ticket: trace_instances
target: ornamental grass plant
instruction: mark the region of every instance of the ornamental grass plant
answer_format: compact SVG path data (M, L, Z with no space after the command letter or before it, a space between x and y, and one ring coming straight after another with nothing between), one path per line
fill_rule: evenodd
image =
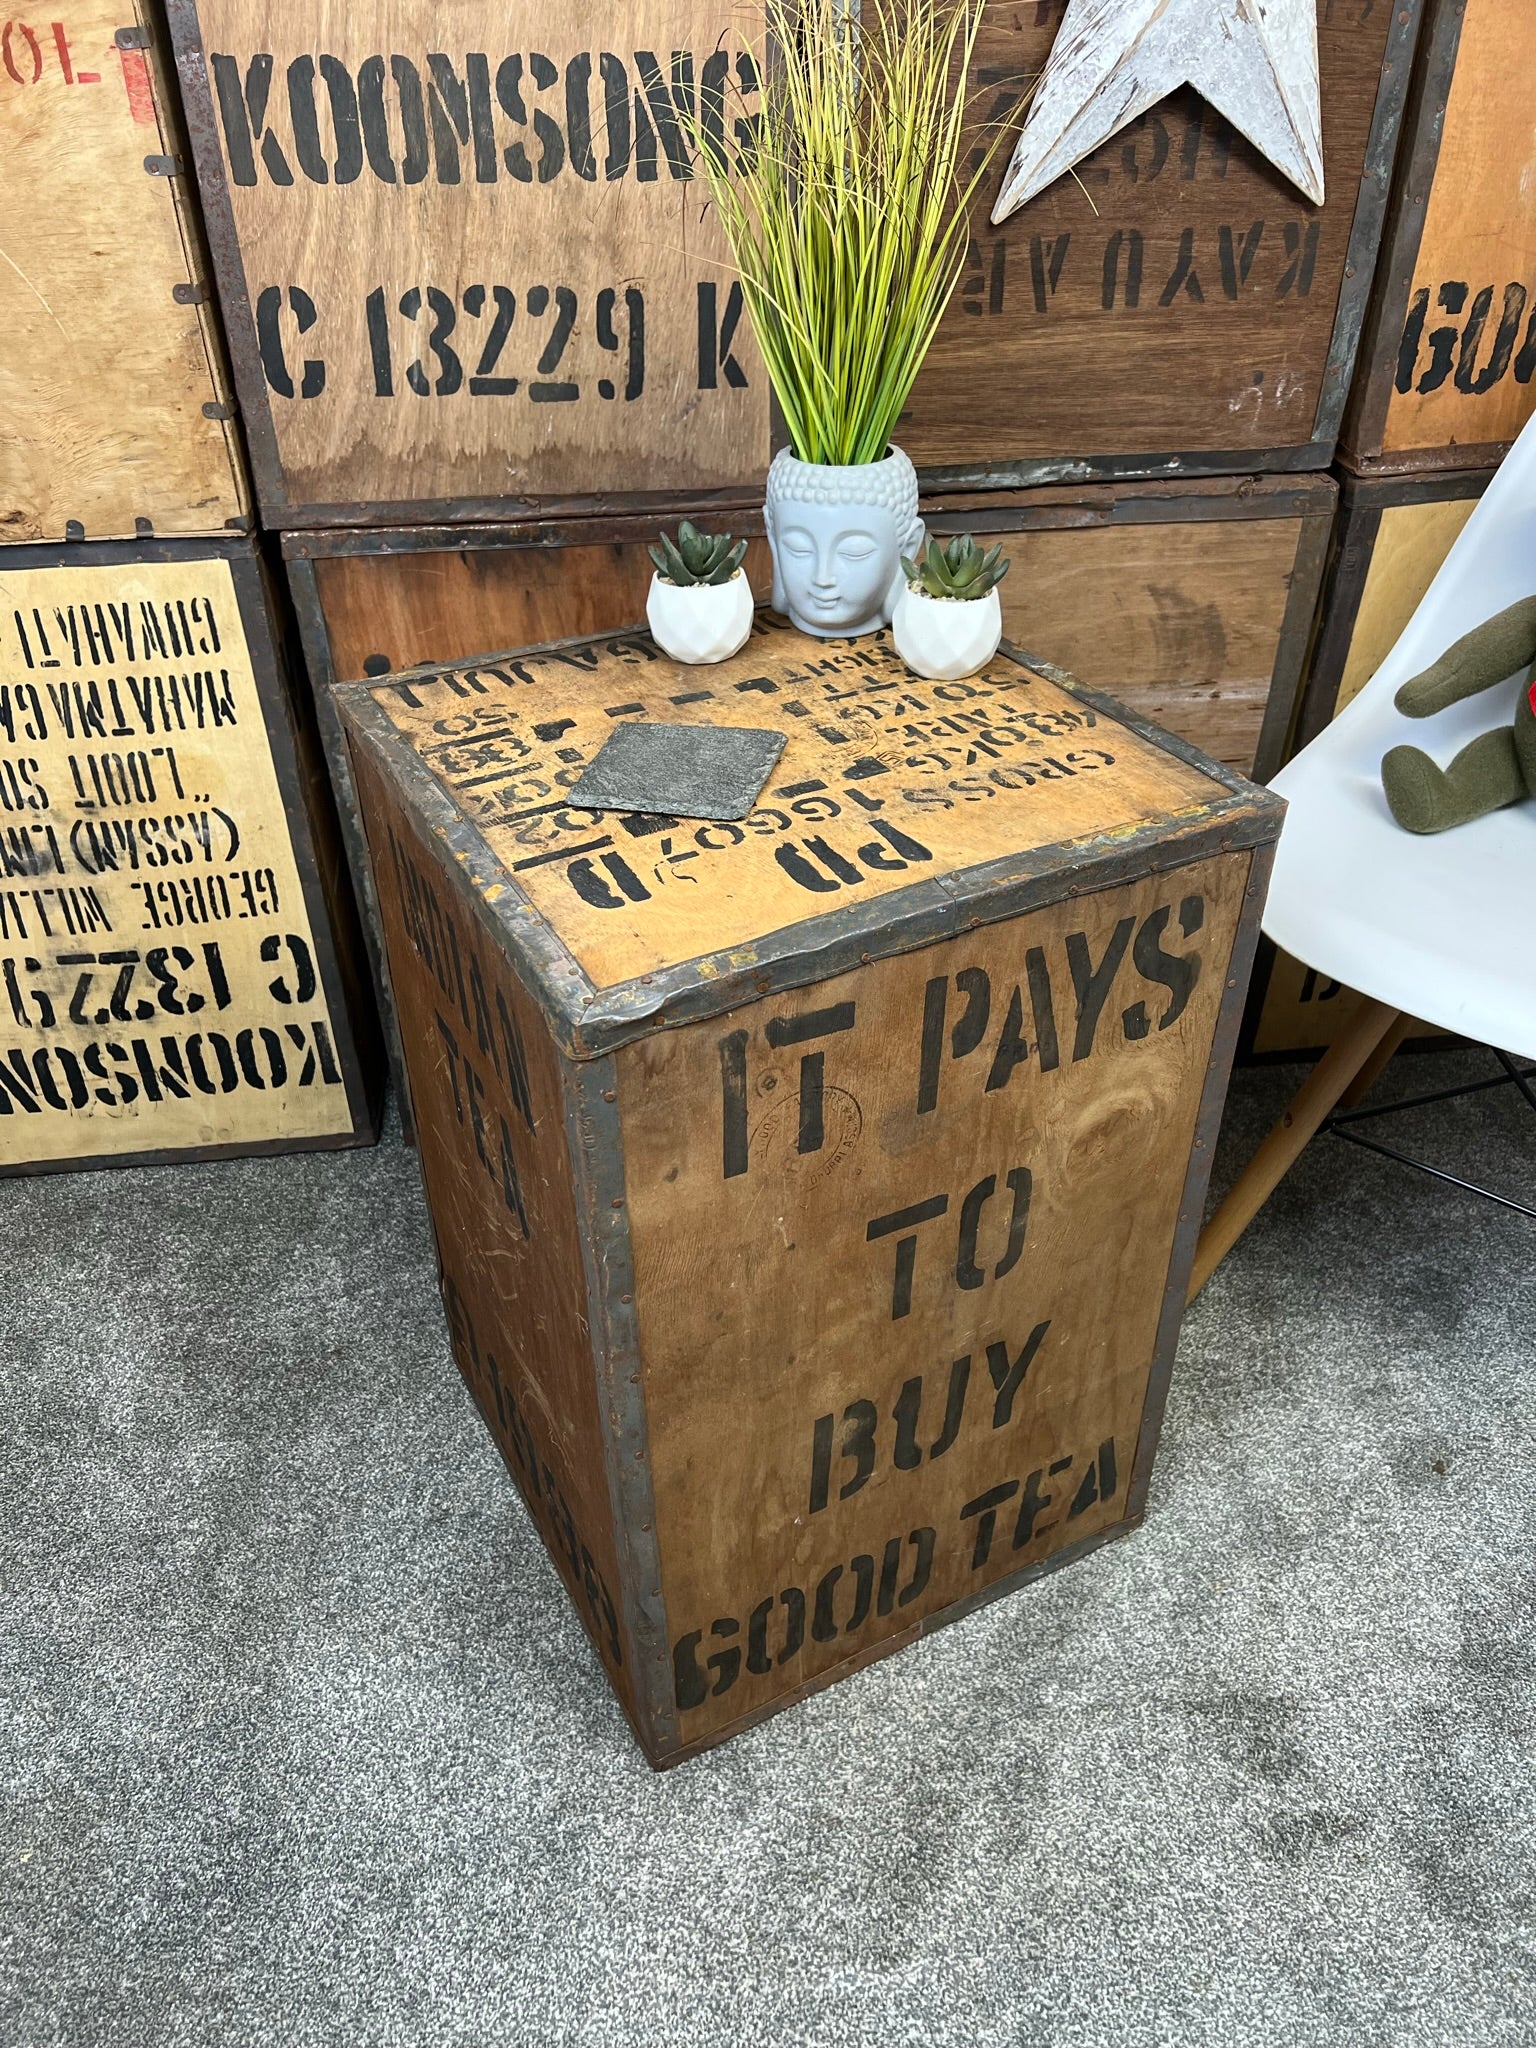
M760 106L749 115L756 139L734 164L702 128L696 137L699 175L705 179L733 256L746 306L797 457L808 463L850 465L882 460L967 258L969 206L1002 138L1002 130L978 135L968 82L986 0L864 0L862 14L846 0L765 0L766 51L757 54Z

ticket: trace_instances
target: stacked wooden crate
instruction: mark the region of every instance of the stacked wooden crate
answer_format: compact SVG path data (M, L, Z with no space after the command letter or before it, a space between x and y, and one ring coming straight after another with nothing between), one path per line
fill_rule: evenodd
M9 425L0 456L0 1173L356 1143L376 1130L369 1010L348 943L349 891L334 851L331 803L283 657L276 593L252 538L247 484L161 34L148 8L77 0L54 22L7 21L0 33L0 125L7 206L0 284L0 396Z
M1494 0L1431 0L1417 60L1385 241L1336 463L1341 499L1295 743L1310 739L1365 686L1405 628L1511 442L1536 409L1536 215L1528 198L1536 178L1536 126L1529 103L1536 70L1536 13ZM1247 1041L1253 1054L1288 1058L1329 1044L1358 998L1286 957L1264 949Z

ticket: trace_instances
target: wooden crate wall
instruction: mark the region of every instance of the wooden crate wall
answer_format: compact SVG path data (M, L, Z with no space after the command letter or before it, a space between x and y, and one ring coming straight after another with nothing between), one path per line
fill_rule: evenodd
M1365 687L1401 636L1490 480L1491 470L1420 476L1346 479L1318 624L1297 725L1297 745L1311 739ZM1359 1003L1358 995L1264 942L1244 1037L1244 1055L1257 1058L1302 1058L1327 1048Z
M768 392L717 224L701 205L675 100L755 77L745 46L761 19L732 0L634 0L622 9L442 7L439 0L376 0L343 10L316 0L169 0L168 8L262 514L271 526L507 517L534 506L599 508L613 497L700 504L721 493L758 497L771 446ZM721 147L747 146L734 121Z
M1318 11L1327 204L1308 203L1200 96L1186 88L1148 112L997 228L987 220L1002 169L988 179L975 210L969 268L917 386L899 438L933 483L1024 483L1062 477L1323 468L1332 460L1380 236L1421 5L1329 0ZM1047 61L1067 0L990 0L976 74L989 116L1013 125L1022 119L1021 97Z
M168 0L258 490L267 522L287 529L569 514L631 505L753 503L775 438L773 410L713 218L686 177L666 96L743 77L754 16L728 0L645 0L599 31L600 13L555 28L528 6L464 15L446 39L433 0L378 0L339 17L315 0ZM1320 27L1328 201L1313 208L1192 90L1173 95L996 231L984 221L1003 163L984 180L966 274L900 438L937 488L1323 468L1331 458L1371 277L1421 1L1330 0ZM1066 0L992 0L976 76L989 116L1010 124L1062 21Z
M0 1174L348 1146L376 1137L381 1072L375 1023L328 786L301 696L293 691L283 657L278 598L249 539L17 546L0 553Z
M218 533L248 526L241 454L208 294L173 93L167 91L153 11L132 0L62 0L58 19L12 17L0 27L0 175L4 195L0 277L0 543Z
M1337 497L1331 479L1273 477L1049 488L1024 493L939 495L925 503L925 517L935 533L972 530L1004 545L1013 565L1001 588L1008 636L1246 773L1269 773L1281 759ZM643 617L653 524L629 520L521 528L378 530L360 534L285 534L283 543L312 671L323 687L364 676L638 622ZM770 580L766 544L755 537L746 566L762 599ZM749 533L761 520L748 513L732 523Z
M1536 407L1536 130L1531 103L1536 80L1536 10L1504 0L1432 0L1402 147L1397 191L1341 452L1351 468L1368 473L1483 466L1497 462Z

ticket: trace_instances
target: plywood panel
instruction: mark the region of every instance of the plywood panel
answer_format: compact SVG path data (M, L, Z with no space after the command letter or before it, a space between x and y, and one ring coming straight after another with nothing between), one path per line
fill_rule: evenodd
M243 516L244 494L233 428L204 410L228 411L189 230L179 215L179 178L152 174L146 164L170 167L180 145L164 113L142 8L114 0L69 0L58 20L6 21L0 53L0 143L5 195L0 274L0 542L219 532Z
M401 1023L411 1050L411 1091L418 1149L439 1252L440 1282L455 1359L622 1699L634 1698L634 1645L620 1615L621 1595L574 1181L565 1141L565 1086L561 1065L539 1015L483 928L473 900L364 764L363 800L375 822L376 883Z
M1476 499L1464 499L1383 508L1334 709L1342 710L1374 676L1406 628L1476 506Z
M680 1739L696 1741L1124 1516L1189 1154L1249 862L1239 854L998 926L630 1047L619 1056L619 1093L660 1559L666 1592ZM731 1053L743 1072L749 1132L744 1156L721 1176L722 1061ZM1102 1010L1089 1018L1070 993L1087 957L1102 969ZM824 1140L812 1150L800 1139L812 1090Z
M1094 687L1111 691L1130 707L1247 774L1253 769L1279 651L1303 524L1302 520L1240 521L1164 523L1018 533L1008 544L1014 565L1002 587L1006 631L1013 640Z
M753 84L743 21L727 0L578 0L554 14L526 3L490 12L432 1L181 0L172 9L200 150L262 502L274 522L351 507L464 501L738 487L764 472L768 451L768 396L715 223L699 202L677 102L720 91L725 77Z
M1411 30L1413 9L1343 0L1320 11L1319 37L1328 204L1312 207L1193 91L1181 92L1139 119L997 229L987 219L1007 150L974 209L970 268L940 332L899 435L917 463L990 470L1025 458L1043 462L1166 452L1176 456L1303 447L1318 438L1320 414L1347 386L1328 366L1342 293L1365 290L1374 244L1350 251L1358 202L1383 188L1362 178L1388 40ZM1063 18L1066 0L990 0L976 74L987 116L1013 127Z
M331 1014L323 969L330 934L316 931L306 907L293 838L308 831L301 811L290 821L230 564L226 559L18 569L0 557L0 1171L41 1163L343 1138L354 1130L346 1083L347 1021Z
M1405 209L1404 233L1423 228L1399 335L1382 332L1382 349L1397 344L1396 372L1381 442L1384 455L1433 450L1452 464L1458 447L1481 451L1462 460L1491 460L1493 447L1513 440L1536 407L1536 123L1532 120L1531 91L1536 72L1536 11L1504 0L1457 0L1438 9L1437 28L1448 39L1460 28L1449 94L1428 93L1419 114L1426 128L1442 123L1427 204Z
M643 623L652 567L645 542L633 540L596 546L442 549L315 558L315 573L328 641L330 666L338 681L603 632ZM768 590L770 578L766 541L752 542L746 566L757 590Z

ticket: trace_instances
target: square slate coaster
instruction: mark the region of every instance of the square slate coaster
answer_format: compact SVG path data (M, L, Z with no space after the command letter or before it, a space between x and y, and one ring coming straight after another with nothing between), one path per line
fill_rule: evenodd
M584 771L567 799L573 807L600 811L730 821L747 817L786 745L786 736L776 731L697 724L662 724L638 722L618 726Z

